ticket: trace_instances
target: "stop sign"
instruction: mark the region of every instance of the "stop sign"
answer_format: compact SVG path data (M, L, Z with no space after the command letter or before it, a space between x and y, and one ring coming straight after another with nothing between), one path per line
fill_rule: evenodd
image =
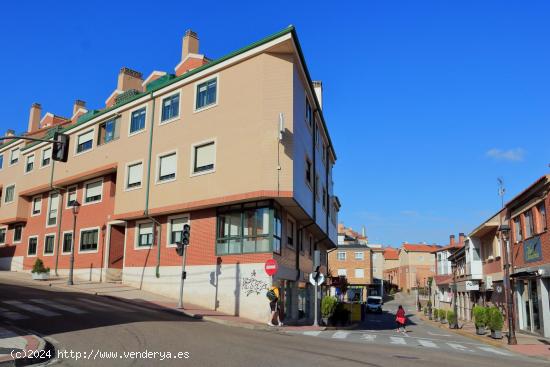
M277 273L278 267L276 260L272 259L268 259L265 263L264 268L267 275L271 276Z

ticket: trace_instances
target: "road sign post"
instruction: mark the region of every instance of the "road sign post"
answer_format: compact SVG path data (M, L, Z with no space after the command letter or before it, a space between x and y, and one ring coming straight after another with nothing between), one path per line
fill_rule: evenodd
M314 254L313 264L314 274L314 281L315 279L314 288L314 321L313 326L319 326L318 319L318 307L319 309L318 301L319 303L318 296L318 280L320 264L320 251L315 249Z

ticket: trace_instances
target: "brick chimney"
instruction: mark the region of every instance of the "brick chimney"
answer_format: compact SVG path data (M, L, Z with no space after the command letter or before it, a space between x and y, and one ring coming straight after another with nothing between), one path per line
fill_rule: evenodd
M181 62L190 54L198 54L199 50L199 39L197 34L190 29L186 31L182 41L182 49Z
M450 246L454 246L455 244L455 235L450 235Z
M15 135L15 131L12 129L8 129L5 134L6 137L14 136Z
M462 245L460 246L464 245L464 241L465 235L464 233L459 233L459 245Z
M28 125L28 131L26 132L31 133L38 130L40 128L41 112L41 105L38 103L33 103L30 110Z
M321 109L322 109L322 82L320 81L313 81L313 85L315 93Z
M142 77L142 73L128 68L126 67L122 67L119 72L117 86L117 91L124 92L133 89L135 89L139 91L143 91L142 81L143 83Z
M75 100L74 104L73 105L73 111L72 115L74 116L80 108L85 109L86 102L81 100Z

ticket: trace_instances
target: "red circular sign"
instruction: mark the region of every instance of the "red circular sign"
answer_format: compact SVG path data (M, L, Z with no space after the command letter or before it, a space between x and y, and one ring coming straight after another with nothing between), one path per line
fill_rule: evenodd
M275 259L268 259L265 263L264 268L267 275L271 276L277 273L278 269L278 265Z

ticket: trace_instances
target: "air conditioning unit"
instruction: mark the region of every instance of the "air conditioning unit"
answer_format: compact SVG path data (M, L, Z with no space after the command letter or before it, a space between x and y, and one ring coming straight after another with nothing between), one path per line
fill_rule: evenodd
M485 288L488 290L492 290L493 288L493 283L492 276L486 276L486 282L485 280L486 286Z

